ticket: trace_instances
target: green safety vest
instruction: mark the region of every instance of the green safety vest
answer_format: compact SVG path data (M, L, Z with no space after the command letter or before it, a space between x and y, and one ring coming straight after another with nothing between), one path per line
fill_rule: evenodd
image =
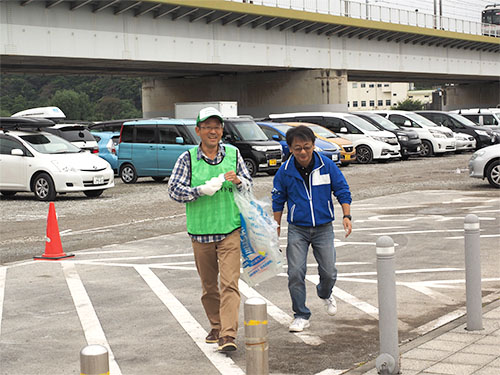
M239 210L235 203L233 193L234 183L225 180L221 188L212 196L202 195L194 201L188 202L186 206L187 226L188 233L192 235L207 235L228 234L241 226ZM202 158L198 161L197 156L198 146L189 150L191 163L191 187L202 185L209 180L231 170L236 172L237 160L237 150L232 147L225 147L225 156L221 162L215 166L208 163Z

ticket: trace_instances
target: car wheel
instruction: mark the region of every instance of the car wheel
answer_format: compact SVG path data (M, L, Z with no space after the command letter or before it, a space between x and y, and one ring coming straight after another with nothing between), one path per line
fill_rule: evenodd
M155 176L151 178L153 179L153 180L157 182L161 182L167 177L163 176Z
M55 188L52 179L48 174L44 173L40 173L33 181L32 189L34 193L36 199L42 201L54 201L56 196Z
M356 158L359 164L365 164L370 163L373 159L373 155L372 151L369 146L361 145L356 147Z
M99 190L94 190L84 191L84 193L87 197L91 198L95 198L100 196L103 192L105 190L101 189Z
M1 195L7 197L11 197L13 196L18 192L14 191L0 191L0 193Z
M422 142L421 151L420 155L424 157L428 157L433 155L434 154L433 147L431 142L427 140L423 140Z
M256 175L257 171L257 166L255 162L251 159L244 159L245 164L248 170L251 177L253 177Z
M403 155L402 157L401 155L401 160L405 161L409 159L409 156L407 155Z
M493 187L500 188L500 160L497 160L488 166L486 173L486 178L487 176L488 181Z
M121 167L120 172L120 177L123 182L127 184L135 183L137 180L137 174L135 168L130 164L126 164Z

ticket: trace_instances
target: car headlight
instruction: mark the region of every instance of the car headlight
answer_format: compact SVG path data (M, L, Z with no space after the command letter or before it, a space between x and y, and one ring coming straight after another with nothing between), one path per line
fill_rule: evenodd
M58 160L52 160L53 165L60 171L63 172L76 172L76 169L72 166L64 163Z
M323 149L317 146L315 146L314 149L314 151L318 152L322 152L323 150Z
M398 140L403 141L407 141L409 140L408 136L402 135L398 135L397 138L398 136Z
M479 135L484 136L488 136L488 133L486 131L482 130L473 130Z
M473 160L479 157L484 155L485 153L485 151L483 150L479 150L477 151L472 155L470 160Z
M467 140L467 137L464 136L459 134L455 134L455 138L459 140Z
M265 146L251 146L253 150L264 152L267 151L267 147Z
M433 136L433 137L438 138L446 138L446 135L439 131L430 129L430 131Z

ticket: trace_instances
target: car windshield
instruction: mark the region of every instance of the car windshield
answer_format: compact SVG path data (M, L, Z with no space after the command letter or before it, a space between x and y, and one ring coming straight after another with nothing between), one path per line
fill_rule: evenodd
M278 130L285 134L292 126L281 124L274 124L273 127Z
M37 151L44 154L51 154L74 153L82 152L84 151L69 142L57 136L51 134L45 133L39 133L37 134L33 134L20 136L23 140L27 142Z
M240 135L242 140L247 141L267 141L268 139L264 132L262 130L255 122L251 121L238 121L233 124L237 131Z
M353 124L357 127L363 130L370 131L380 131L379 129L365 120L353 115L349 116L346 116L345 119Z
M94 137L92 135L89 131L82 127L64 127L59 129L62 133L62 136L67 140L71 142L86 141L95 141Z
M326 138L339 138L336 134L329 130L321 126L317 125L306 125L317 135Z
M384 117L377 115L369 116L368 114L367 118L368 117L379 125L386 130L390 130L390 131L399 129L400 128Z
M476 126L477 126L474 122L463 116L458 114L453 113L449 113L449 116L453 118L459 122L465 125Z
M406 115L405 116L409 118L415 122L421 125L423 125L427 127L439 127L436 124L424 117L418 114L409 112L404 114Z
M194 125L186 125L186 128L197 144L199 144L201 140L201 138L196 134L195 127L196 125L192 124Z

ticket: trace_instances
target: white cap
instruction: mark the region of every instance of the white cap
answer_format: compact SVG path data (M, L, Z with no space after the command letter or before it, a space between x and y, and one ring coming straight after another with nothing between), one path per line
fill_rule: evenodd
M217 117L221 122L223 125L223 120L222 115L216 108L212 107L207 107L202 109L201 109L197 118L197 125L199 125L199 123L204 121L211 117Z

